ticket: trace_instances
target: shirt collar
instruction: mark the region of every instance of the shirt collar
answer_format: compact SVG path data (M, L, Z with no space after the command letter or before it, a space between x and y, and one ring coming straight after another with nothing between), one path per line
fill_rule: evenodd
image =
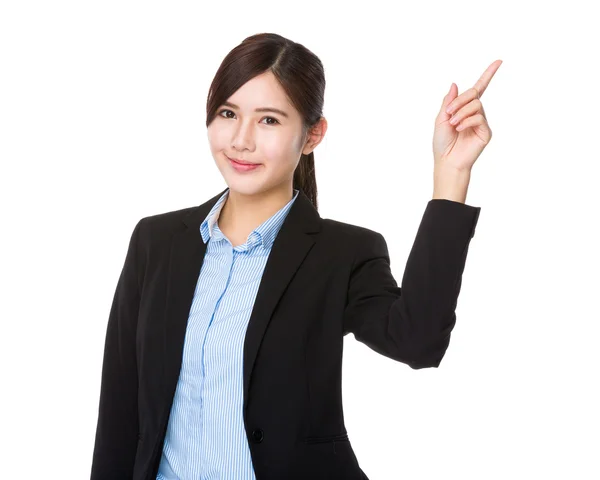
M287 214L292 205L298 196L299 190L293 189L294 196L288 203L272 216L252 231L248 238L252 240L254 238L266 248L271 248L277 234L280 229ZM200 226L200 233L205 244L211 239L218 240L223 239L223 235L216 224L229 192L229 187L221 196L212 208L205 219Z

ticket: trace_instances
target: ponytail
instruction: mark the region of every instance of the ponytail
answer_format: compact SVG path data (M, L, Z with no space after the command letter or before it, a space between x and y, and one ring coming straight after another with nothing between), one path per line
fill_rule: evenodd
M311 202L316 210L318 210L317 194L317 190L314 159L314 151L307 155L302 154L298 165L294 173L293 184L293 188L302 190Z

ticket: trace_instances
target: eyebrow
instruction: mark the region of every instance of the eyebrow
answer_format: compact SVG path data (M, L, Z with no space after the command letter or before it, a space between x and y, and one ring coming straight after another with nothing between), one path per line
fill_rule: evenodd
M271 112L279 114L286 118L289 118L287 113L281 110L274 108L265 107L263 108L259 108L255 109L255 112ZM223 105L226 106L237 109L239 109L239 106L229 102L224 102Z

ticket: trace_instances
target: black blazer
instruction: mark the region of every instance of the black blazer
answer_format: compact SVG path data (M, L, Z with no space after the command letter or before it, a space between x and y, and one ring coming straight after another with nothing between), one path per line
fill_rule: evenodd
M438 367L448 347L468 249L481 208L443 199L428 201L399 288L391 272L387 245L383 236L373 230L321 217L301 189L275 240L266 265L246 333L243 355L244 423L257 480L324 479L360 480L368 478L358 465L344 422L341 388L343 337L352 331L356 339L378 353L416 369ZM186 324L206 248L198 228L225 189L202 205L142 218L134 228L109 314L103 361L99 409L91 472L91 480L155 480L181 365Z

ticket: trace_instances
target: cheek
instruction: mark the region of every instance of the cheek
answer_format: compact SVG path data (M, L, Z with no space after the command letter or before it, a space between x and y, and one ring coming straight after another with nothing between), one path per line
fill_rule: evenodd
M221 128L214 127L214 122L208 129L207 134L208 140L212 151L215 152L222 150L227 147L226 132Z
M299 155L298 150L298 138L287 137L265 138L257 147L259 148L263 158L267 159L270 163L279 165L283 168L287 168L287 166L292 166L296 161L296 157Z

